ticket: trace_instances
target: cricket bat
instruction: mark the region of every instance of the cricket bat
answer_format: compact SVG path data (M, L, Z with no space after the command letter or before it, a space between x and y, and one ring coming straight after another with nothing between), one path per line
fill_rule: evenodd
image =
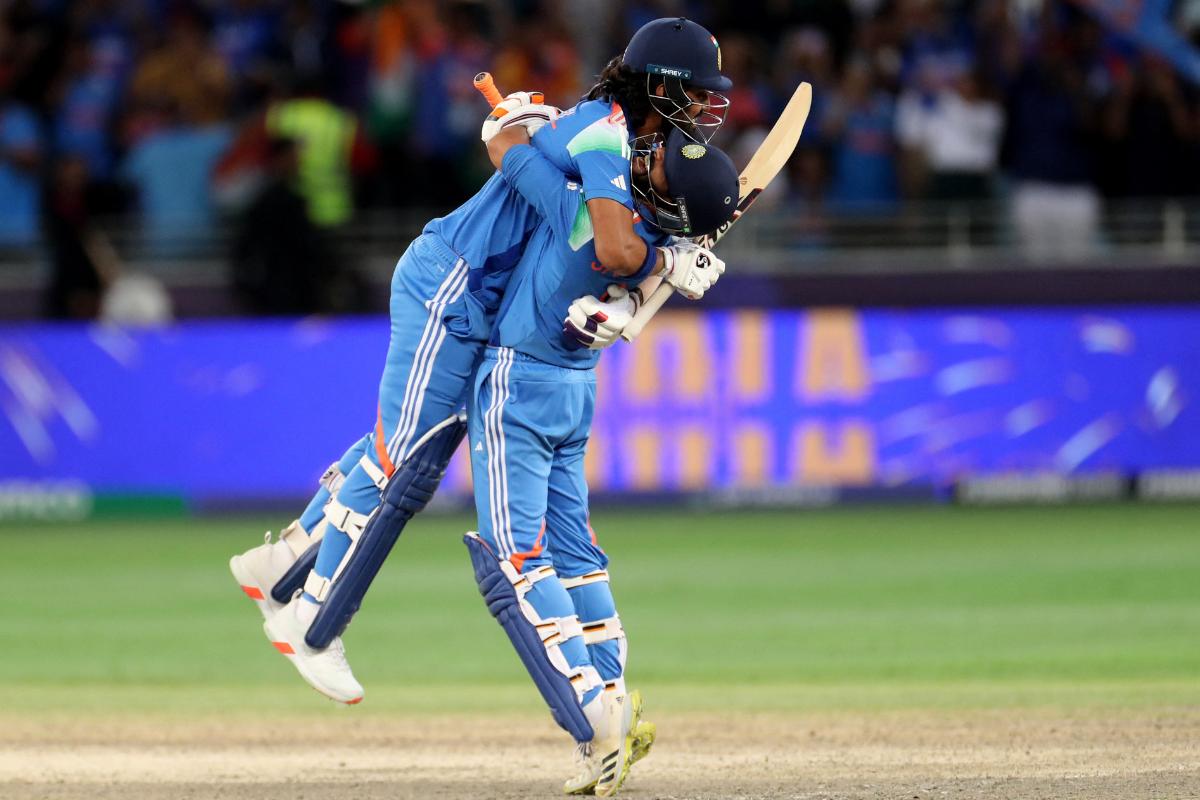
M710 248L720 241L753 203L764 189L783 168L795 150L811 108L813 87L807 82L802 82L798 86L778 120L739 177L739 203L731 218L714 233L697 239L698 244ZM634 341L649 321L666 302L674 291L667 282L660 281L649 296L643 302L620 335L627 342Z

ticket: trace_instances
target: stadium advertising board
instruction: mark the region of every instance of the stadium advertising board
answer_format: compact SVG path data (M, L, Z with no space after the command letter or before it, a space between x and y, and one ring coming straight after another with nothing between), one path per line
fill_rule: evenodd
M1192 308L894 311L841 309L664 313L635 346L617 345L603 358L588 471L594 492L647 495L704 492L711 498L828 499L829 488L932 495L967 478L1165 474L1200 469L1200 362L1193 344L1200 339L1200 310ZM52 325L0 328L0 492L0 508L23 508L39 496L56 497L68 486L75 511L88 507L78 488L103 496L175 496L192 505L304 497L325 467L374 424L378 373L386 347L387 321L369 318L345 320L189 322L156 332ZM461 494L470 486L464 458L451 466L445 487Z

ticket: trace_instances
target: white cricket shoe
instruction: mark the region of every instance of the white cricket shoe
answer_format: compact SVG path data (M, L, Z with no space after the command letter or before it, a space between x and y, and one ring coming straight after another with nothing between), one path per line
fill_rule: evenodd
M301 591L297 591L292 600L263 624L264 631L274 647L291 661L305 681L320 693L336 701L350 705L361 702L364 695L363 687L355 678L345 656L344 646L340 637L335 637L328 647L322 650L313 649L306 644L305 636L317 609L316 605L303 599Z
M285 605L272 598L271 590L298 558L296 551L287 540L296 528L307 537L296 521L281 533L279 540L272 542L270 530L265 534L264 543L231 558L229 564L230 570L244 592L258 607L264 618L268 619Z
M614 795L627 777L631 763L634 745L635 705L640 713L641 697L637 692L626 695L605 691L601 694L602 705L597 719L591 719L594 735L593 741L579 744L576 757L581 771L563 785L566 794L594 794L602 797Z

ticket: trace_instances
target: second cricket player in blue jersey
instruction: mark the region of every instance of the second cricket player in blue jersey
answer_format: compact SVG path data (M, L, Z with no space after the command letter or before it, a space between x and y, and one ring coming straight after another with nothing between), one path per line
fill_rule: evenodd
M468 415L479 530L465 537L482 594L512 641L558 721L585 749L581 772L564 787L570 793L612 794L621 784L632 760L640 696L627 695L624 682L626 639L609 587L608 560L590 527L584 461L595 401L595 365L601 353L564 334L569 308L580 295L601 295L610 283L639 280L644 275L607 267L597 256L583 187L569 180L533 147L520 145L520 131L493 138L488 149L506 181L527 198L543 219L512 277L477 376ZM670 234L697 236L713 231L732 216L738 197L737 173L729 159L717 149L671 133L664 145L648 150L634 180L646 181L637 229L648 248L659 248L669 280L688 286L685 270L699 286L719 275L724 266L708 251L672 242Z

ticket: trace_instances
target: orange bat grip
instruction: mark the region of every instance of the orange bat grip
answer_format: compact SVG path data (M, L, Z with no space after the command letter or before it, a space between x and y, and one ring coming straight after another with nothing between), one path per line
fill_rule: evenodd
M488 72L481 72L475 76L473 83L475 87L484 97L493 108L500 104L504 99L496 87L493 80L492 75Z

